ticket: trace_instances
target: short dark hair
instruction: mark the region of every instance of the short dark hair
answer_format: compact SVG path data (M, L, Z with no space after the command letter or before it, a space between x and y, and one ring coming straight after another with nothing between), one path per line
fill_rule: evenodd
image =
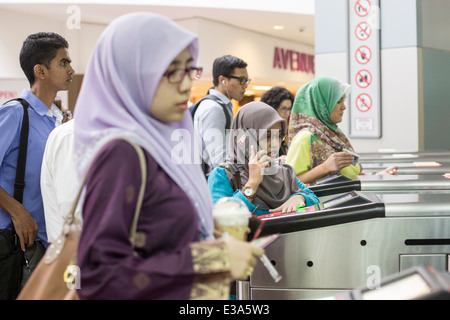
M42 64L49 68L51 60L55 58L58 50L61 48L68 48L69 46L67 41L61 36L52 32L39 32L28 36L24 41L20 53L20 58L19 58L21 67L27 78L31 86L35 83L34 70L34 66L37 64Z
M267 91L262 95L261 100L263 102L271 106L275 109L278 109L282 101L289 99L292 103L293 105L294 100L294 96L289 90L284 87L277 86Z
M215 59L213 65L213 83L216 87L219 83L219 79L220 75L227 76L232 75L235 68L247 68L247 63L241 59L230 55L226 55Z

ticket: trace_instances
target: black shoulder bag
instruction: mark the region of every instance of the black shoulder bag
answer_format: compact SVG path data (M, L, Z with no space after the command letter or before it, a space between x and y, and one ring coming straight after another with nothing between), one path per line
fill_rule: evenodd
M20 290L22 275L22 267L24 263L24 256L19 243L19 238L15 231L14 225L11 220L11 229L0 229L0 300L12 300L16 298ZM15 180L14 187L14 198L22 204L23 199L23 191L25 187L25 169L27 152L29 124L28 111L28 102L23 99L19 98L12 100L17 100L22 104L24 112L20 136L20 141Z

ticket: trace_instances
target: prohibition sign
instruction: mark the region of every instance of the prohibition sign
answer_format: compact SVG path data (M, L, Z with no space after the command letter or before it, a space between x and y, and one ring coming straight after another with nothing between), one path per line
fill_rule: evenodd
M371 36L372 32L371 26L366 22L362 22L356 26L355 30L355 34L358 39L362 41L364 41L368 39Z
M356 2L355 7L355 11L358 16L363 17L367 16L370 13L371 9L371 4L370 0L360 0Z
M363 89L368 88L371 84L372 80L372 76L370 72L369 71L364 69L365 70L360 70L356 75L356 82L359 87Z
M356 106L358 110L362 112L366 112L370 110L372 106L372 99L368 94L362 93L364 94L359 95L356 100Z
M357 62L361 64L366 64L371 61L372 56L372 52L370 48L366 46L361 46L356 50L355 57Z

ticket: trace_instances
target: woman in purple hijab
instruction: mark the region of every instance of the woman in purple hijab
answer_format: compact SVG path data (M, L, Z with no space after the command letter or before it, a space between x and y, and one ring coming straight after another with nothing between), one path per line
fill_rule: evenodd
M173 150L191 151L192 121L187 111L192 81L200 75L201 69L195 67L198 45L196 36L166 18L150 13L135 13L123 16L112 22L102 34L91 56L76 105L75 152L79 177L87 177L82 207L83 225L78 251L77 263L80 268L81 287L78 291L80 297L86 299L213 299L228 298L230 278L245 279L247 270L254 266L262 250L254 248L249 244L228 238L224 240L213 240L212 198L200 167L191 157L183 157ZM145 191L137 225L138 241L133 245L130 240L130 229L138 199L138 193L141 183L141 169L138 155L132 145L123 138L140 145L145 153L147 172Z

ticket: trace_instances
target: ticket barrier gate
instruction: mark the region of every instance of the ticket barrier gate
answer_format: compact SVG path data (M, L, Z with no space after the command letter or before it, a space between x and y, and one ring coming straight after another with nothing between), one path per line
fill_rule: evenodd
M388 163L411 162L441 162L448 163L450 160L450 151L445 153L436 153L432 154L430 153L414 154L410 153L398 154L364 155L358 155L358 159L360 163L364 164L365 163L381 163L379 162Z
M429 266L416 266L382 279L379 283L369 288L367 286L361 287L351 291L343 292L330 296L319 298L321 300L450 300L450 274L446 272L440 272Z
M357 179L353 180L341 175L333 175L322 179L317 180L315 184L309 187L319 197L331 195L351 191L355 191L383 193L397 193L401 190L401 193L414 193L419 192L423 193L444 192L450 193L450 180L444 176L440 175L397 175L361 176Z
M359 158L360 162L364 163L377 162L388 162L411 161L439 161L436 159L441 159L447 162L450 157L450 150L432 150L424 151L406 152L408 151L398 152L394 150L387 152L374 152L358 153Z
M439 151L426 151L411 153L377 154L372 153L359 155L359 162L364 169L365 172L374 172L382 170L393 165L399 166L398 173L402 175L407 174L441 174L450 173L450 150L441 150Z
M394 165L398 166L397 171L399 175L442 175L450 173L450 163L428 162L407 162L403 163L387 163L367 164L363 163L364 172L377 172L383 170L388 167Z
M358 152L360 159L375 158L385 157L400 158L426 157L443 156L450 156L450 149L423 150L421 151L401 151L394 149L388 150L390 149L385 149L380 151L374 152Z
M238 281L237 292L237 299L311 299L326 295L331 295L363 286L373 277L383 278L411 267L424 264L431 265L438 270L447 270L450 251L450 199L448 194L421 194L412 202L383 202L377 195L351 191L337 196L304 212L265 218L265 225L261 235L279 233L280 238L265 248L266 255L282 276L281 280L275 283L261 263L257 265L249 281Z

